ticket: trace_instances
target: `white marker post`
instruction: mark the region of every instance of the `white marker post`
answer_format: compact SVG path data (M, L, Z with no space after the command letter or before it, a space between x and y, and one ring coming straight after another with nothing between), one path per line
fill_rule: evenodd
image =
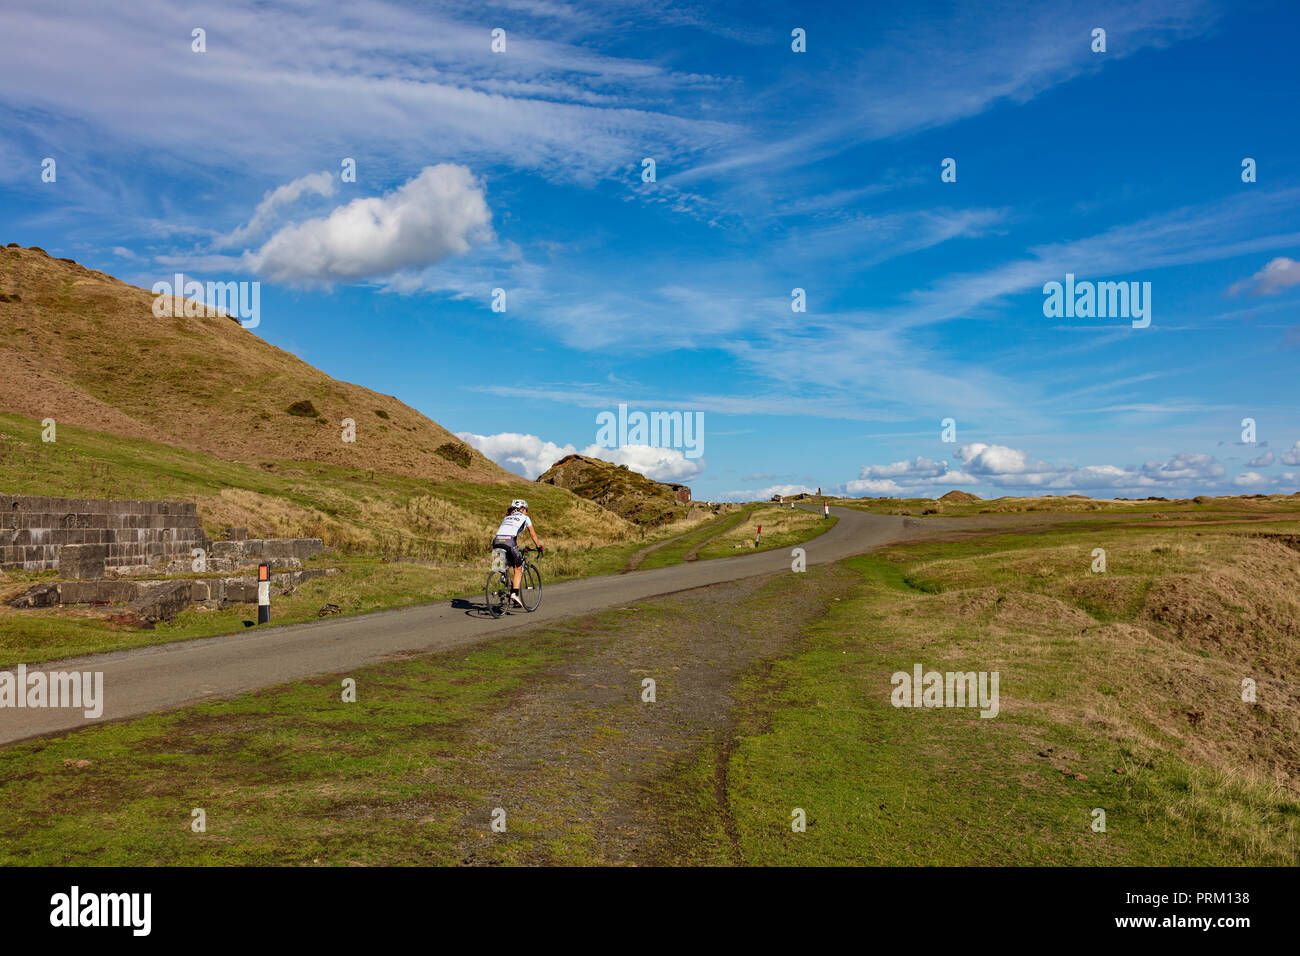
M264 563L259 565L258 572L258 624L269 624L269 566Z
M824 501L824 520L829 518L829 506L828 501Z
M755 545L757 548L761 535L761 525L757 525L756 532Z

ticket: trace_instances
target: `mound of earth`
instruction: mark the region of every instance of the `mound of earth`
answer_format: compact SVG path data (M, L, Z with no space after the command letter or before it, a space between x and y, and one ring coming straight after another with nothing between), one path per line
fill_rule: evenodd
M973 494L958 490L952 490L947 493L937 500L953 503L970 503L982 501L982 499Z
M537 478L537 482L558 486L594 502L639 525L658 525L686 515L690 509L690 489L685 485L655 481L622 465L575 454L562 459Z

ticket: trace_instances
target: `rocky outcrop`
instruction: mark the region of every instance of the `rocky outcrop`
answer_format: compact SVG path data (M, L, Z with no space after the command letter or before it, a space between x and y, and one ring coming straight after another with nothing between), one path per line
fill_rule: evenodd
M686 485L654 481L624 466L576 454L566 456L537 478L537 482L561 487L601 505L628 520L641 525L657 525L684 515L690 510L690 490Z

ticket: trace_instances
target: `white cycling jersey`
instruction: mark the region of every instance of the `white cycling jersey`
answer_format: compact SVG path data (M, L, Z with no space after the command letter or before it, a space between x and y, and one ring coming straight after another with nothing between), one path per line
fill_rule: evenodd
M532 523L528 515L518 512L506 516L503 520L494 537L517 538L525 528L532 528Z

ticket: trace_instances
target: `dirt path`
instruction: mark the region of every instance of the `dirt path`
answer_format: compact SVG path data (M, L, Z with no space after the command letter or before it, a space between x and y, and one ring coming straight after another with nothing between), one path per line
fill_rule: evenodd
M858 577L840 566L712 585L574 621L581 635L595 639L590 652L511 704L509 712L469 729L464 752L472 755L472 767L457 769L489 794L489 805L471 810L462 821L458 855L467 865L588 863L638 865L691 862L739 863L739 834L727 803L726 772L731 734L732 691L742 671L790 651L806 624L823 616L832 602L850 594ZM689 807L689 831L671 797L659 790L677 769L703 760L712 774L712 805ZM703 860L692 858L703 851L691 837L698 827L720 836ZM492 833L487 821L496 807L506 811L506 833ZM644 679L655 680L655 703L642 701Z

